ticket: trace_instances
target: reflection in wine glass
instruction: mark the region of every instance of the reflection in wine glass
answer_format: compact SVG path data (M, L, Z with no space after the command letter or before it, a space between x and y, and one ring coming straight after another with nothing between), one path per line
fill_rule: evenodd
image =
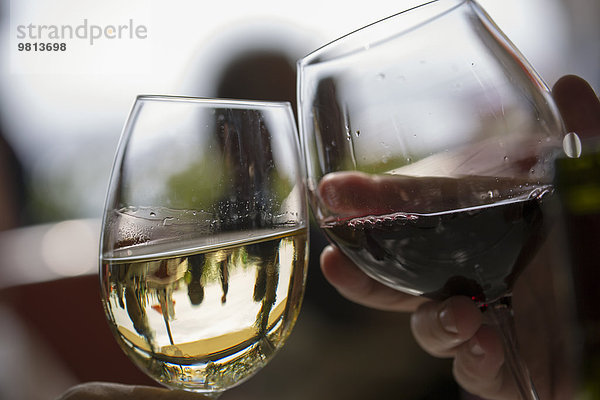
M297 318L304 289L307 246L307 211L296 132L290 105L286 103L218 100L142 95L136 101L124 130L111 178L103 224L100 272L103 300L108 320L118 342L128 356L148 375L169 387L201 392L212 397L250 377L267 363L284 343Z
M320 225L332 241L368 275L398 290L439 300L455 295L469 295L498 325L506 342L507 361L512 369L524 400L538 398L525 368L518 355L513 331L511 293L514 281L538 249L553 209L553 161L559 152L564 129L547 87L476 2L469 0L434 0L366 27L324 46L299 62L299 116L303 150L307 160L309 200Z

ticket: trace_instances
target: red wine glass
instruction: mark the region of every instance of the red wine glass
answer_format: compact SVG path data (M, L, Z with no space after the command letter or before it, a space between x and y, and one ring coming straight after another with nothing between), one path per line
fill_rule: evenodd
M524 363L519 356L514 333L511 299L513 284L541 245L553 208L553 162L560 153L564 127L548 89L522 55L474 0L434 0L355 31L321 48L299 61L298 91L301 140L307 163L307 185L311 206L316 219L331 240L368 275L397 290L440 300L456 295L468 295L496 322L505 341L506 360L511 368L523 399L538 398Z

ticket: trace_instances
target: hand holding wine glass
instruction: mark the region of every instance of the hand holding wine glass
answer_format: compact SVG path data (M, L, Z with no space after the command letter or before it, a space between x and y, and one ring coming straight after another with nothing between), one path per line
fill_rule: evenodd
M496 332L483 325L482 315L471 301L463 297L452 297L442 302L427 301L421 297L410 296L383 285L364 274L338 248L328 247L322 255L322 269L325 276L348 299L374 308L401 311L414 311L412 318L412 327L416 340L427 352L436 356L454 358L454 373L458 382L466 389L485 398L496 399L512 399L516 397L516 389L505 364L501 341ZM573 76L567 76L560 79L554 87L553 95L569 132L577 132L583 140L600 136L600 102L589 85L580 78ZM533 369L540 398L557 400L570 398L572 372L561 362L564 355L555 347L541 347L535 330L525 330L520 340L525 348L534 348L535 362L547 368ZM386 194L408 190L404 187L388 188L374 180L358 175L339 176L340 190L348 190L353 186L361 189L359 193L372 193L377 199L386 199ZM540 313L540 307L548 308L544 314L556 316L557 312L549 298L532 298L531 289L521 285L515 293L515 306L521 314L533 316ZM552 259L548 257L527 268L524 273L526 278L542 287L548 283L548 269ZM550 325L536 327L542 330L554 332L554 336L562 334L554 325L555 321L546 321ZM538 294L551 298L552 292L540 290ZM345 203L337 206L349 209L353 205ZM349 196L342 196L338 199L348 201ZM553 254L547 247L544 252ZM336 183L330 180L329 185Z
M564 127L547 87L475 0L434 0L356 31L321 48L299 62L299 122L307 164L309 199L318 223L343 254L376 281L405 294L387 297L395 302L385 308L404 307L407 293L439 301L462 294L478 306L502 333L506 358L521 399L538 399L515 340L511 300L515 281L537 252L554 217L555 198L552 184L554 161L562 151ZM331 251L324 253L324 261L333 256Z

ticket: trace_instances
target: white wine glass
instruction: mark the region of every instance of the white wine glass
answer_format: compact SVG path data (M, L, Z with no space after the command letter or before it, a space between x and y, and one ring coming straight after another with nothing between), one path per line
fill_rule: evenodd
M122 134L111 176L103 220L100 261L100 277L103 304L109 324L119 345L133 362L148 375L167 387L202 393L212 398L247 379L262 368L283 345L295 323L303 297L307 262L307 207L296 127L289 103L157 96L141 96L136 99Z
M307 186L311 208L327 236L368 275L397 290L438 300L457 295L469 296L498 327L504 338L506 358L523 399L537 399L537 394L518 351L514 330L511 299L514 282L539 248L554 210L553 161L561 153L564 128L548 89L531 66L474 0L433 0L355 31L313 52L298 62L298 92L300 133L307 166Z

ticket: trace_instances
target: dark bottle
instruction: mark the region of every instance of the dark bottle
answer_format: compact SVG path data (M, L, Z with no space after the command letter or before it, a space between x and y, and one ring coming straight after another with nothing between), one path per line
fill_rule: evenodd
M556 161L556 188L563 207L566 238L571 264L579 331L580 377L577 399L600 399L600 221L600 151L583 155L578 158L563 158Z

